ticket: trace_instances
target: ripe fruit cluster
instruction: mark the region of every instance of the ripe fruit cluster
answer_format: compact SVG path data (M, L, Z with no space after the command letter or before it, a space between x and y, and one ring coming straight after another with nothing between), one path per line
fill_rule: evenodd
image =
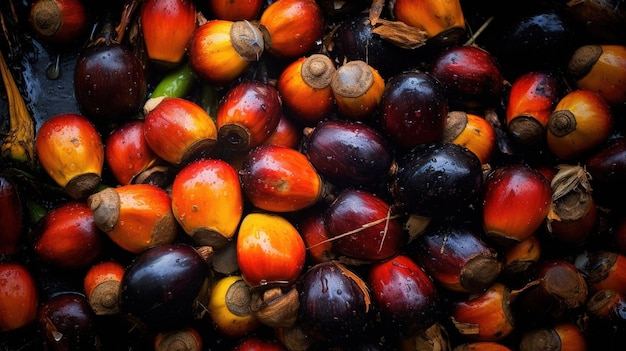
M37 0L31 18L49 8L71 20L58 32L42 31L43 19L29 21L29 30L50 47L71 49L93 15L103 7L121 18L94 18L103 28L81 51L73 77L79 110L48 116L38 128L35 146L39 169L0 173L0 335L9 349L30 337L33 349L68 350L167 350L184 344L184 349L275 350L535 350L547 342L559 350L587 350L600 341L610 350L619 348L626 321L622 312L626 287L626 214L620 201L626 194L626 144L622 117L626 108L626 42L610 33L626 29L624 10L614 8L600 33L585 27L594 15L558 2L521 13L460 1L410 0L334 2L307 0L259 1L128 0L116 7L61 0ZM528 43L539 35L552 45L523 63L516 50L533 55Z

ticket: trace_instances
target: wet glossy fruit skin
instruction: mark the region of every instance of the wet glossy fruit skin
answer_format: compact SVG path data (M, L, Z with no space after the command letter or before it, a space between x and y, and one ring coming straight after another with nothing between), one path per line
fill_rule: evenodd
M588 45L579 47L572 55L568 66L568 72L578 88L595 91L600 95L612 106L618 106L626 101L626 46L622 45Z
M390 191L394 198L396 209L426 216L446 217L467 213L466 207L477 200L482 189L483 185L481 162L475 154L459 145L452 143L437 142L430 144L417 146L398 160L398 170L392 177L390 184Z
M473 228L459 224L450 224L438 222L431 222L424 232L406 247L406 254L428 273L440 288L455 292L466 293L474 293L483 291L493 284L502 270L502 265L497 255L497 251L492 247Z
M105 144L105 160L107 165L118 182L123 185L131 183L137 175L151 166L160 161L160 159L152 150L148 145L144 136L144 120L134 120L126 123L115 129L108 137Z
M23 221L22 206L17 186L10 177L0 174L0 222L3 223L3 229L0 238L0 256L14 254L19 251L19 242L23 232Z
M218 129L218 139L221 146L237 151L249 150L260 145L271 136L276 129L282 116L282 104L277 89L270 85L259 81L246 81L235 85L227 92L219 103L216 115L216 125Z
M336 257L337 253L333 248L333 242L329 238L328 230L325 225L324 213L326 205L315 206L303 211L296 223L296 227L300 233L307 248L307 258L313 262L318 263L328 261Z
M440 35L445 35L446 31L456 30L463 33L465 29L465 20L460 1L450 1L430 0L426 1L396 0L393 9L393 14L395 18L413 27L418 28L426 32L429 39ZM460 36L458 33L456 40L450 40L449 44L454 44Z
M90 306L96 315L111 315L119 313L119 287L126 268L122 263L112 260L105 260L93 264L88 269L84 276L83 283L84 291Z
M93 213L84 201L72 201L50 211L42 219L33 234L33 247L38 256L43 260L55 266L67 269L76 269L88 267L98 259L103 251L104 245L104 233L96 226Z
M300 275L304 267L306 252L304 242L297 229L286 219L279 215L268 213L250 213L243 218L237 236L237 257L242 277L246 283L252 287L256 287L270 284L293 285Z
M514 141L525 147L535 147L545 146L545 139L546 127L549 117L561 96L561 90L555 75L541 71L531 71L520 76L513 82L509 92L505 117L508 133Z
M260 0L237 0L231 1L209 0L207 5L216 19L235 21L240 20L257 20L264 2Z
M149 59L154 61L158 65L169 67L173 67L180 63L183 59L185 54L185 50L191 36L196 28L196 9L195 2L187 0L151 0L143 2L140 13L141 28Z
M322 11L318 4L313 0L281 0L271 4L262 12L259 22L268 31L270 39L268 48L268 52L277 57L290 59L305 55L314 50L323 36L324 32L324 20ZM303 17L308 20L302 21Z
M614 122L613 112L607 102L598 94L590 90L579 89L571 92L562 97L557 104L548 121L547 132L547 147L554 155L562 160L571 160L585 155L605 142L611 134Z
M438 315L439 298L435 285L429 276L408 256L400 254L386 261L374 264L369 271L367 280L373 299L382 313L389 319L388 321L408 335L410 335L415 331L427 328L435 321Z
M302 129L290 115L283 113L277 126L273 133L264 141L262 145L276 145L288 147L295 149L299 148L302 138Z
M343 343L353 341L361 337L358 333L366 324L371 302L369 293L365 288L365 282L346 267L332 261L317 264L310 268L304 275L300 284L300 318L306 333L336 342Z
M478 157L482 164L487 164L495 153L497 145L496 131L490 122L485 119L484 117L459 111L453 111L448 113L446 121L446 125L442 139L444 141L452 142L468 149L474 153ZM455 114L460 114L465 117L459 118L465 121L465 124L460 132L455 136L449 132L451 120L456 119Z
M540 173L532 168L519 164L498 167L488 175L482 196L482 220L484 229L487 235L498 240L503 244L520 242L531 236L543 223L549 210L552 194L549 181Z
M148 145L158 156L172 164L179 165L189 162L201 155L209 154L217 141L217 128L215 123L204 109L194 102L182 98L166 97L157 106L146 115L144 125L144 136Z
M102 172L104 161L104 146L100 135L93 124L83 115L70 113L56 115L45 121L38 130L36 140L36 147L38 158L42 167L60 187L65 188L72 179L83 174L92 174L99 178ZM76 198L83 198L96 190L97 182L93 187L69 194Z
M262 145L251 150L247 155L239 172L243 191L245 196L254 206L268 211L279 212L289 212L304 209L318 202L323 194L323 188L322 179L315 168L311 164L306 156L297 150L282 146L270 145Z
M391 257L399 253L405 242L401 222L396 218L392 218L390 206L385 200L368 191L347 188L340 192L325 212L325 221L329 237L333 238L333 248L342 254L350 257L370 261L380 261Z
M96 351L100 349L100 341L96 329L96 322L95 317L84 295L76 292L66 292L54 296L44 302L39 310L37 319L42 331L46 345L52 350L58 351L77 350L92 350Z
M392 150L384 136L375 129L366 124L342 120L329 120L321 122L314 127L310 134L305 135L302 151L307 157L315 168L324 179L338 185L343 186L370 187L376 186L385 179L390 170L393 159Z
M273 339L267 339L259 337L254 336L250 336L238 341L231 351L288 351L282 344L277 341Z
M36 321L39 301L39 291L34 277L26 266L21 263L8 261L0 263L0 295L3 297L0 300L0 331L3 332L11 331L28 325Z
M219 278L211 287L210 295L207 309L217 329L222 333L232 338L238 338L251 333L261 325L260 321L256 317L250 310L251 293L250 288L243 280L240 275L230 275Z
M86 34L86 30L88 23L88 14L85 6L83 2L79 0L57 0L51 1L42 0L32 2L28 18L28 23L35 33L44 41L53 45L62 46L70 44L82 35ZM58 14L59 18L54 17L50 18L50 14Z
M172 185L171 193L173 214L185 232L193 237L197 229L205 229L211 231L227 240L231 239L235 234L243 213L243 195L237 171L227 162L215 159L202 159L190 163L179 171Z
M166 330L186 325L192 318L193 301L196 299L207 276L207 264L194 248L186 244L178 243L161 245L148 250L137 256L127 268L121 283L120 298L120 307L123 312L132 314L155 330Z
M444 51L436 58L430 71L445 88L449 103L454 109L469 110L494 106L502 94L503 84L503 77L496 59L490 52L475 46L456 46Z
M391 142L403 148L409 148L417 145L431 143L439 140L443 133L448 112L448 105L444 87L433 75L423 72L412 71L394 76L388 82L382 96L380 105L382 129L387 133Z
M591 177L590 182L592 186L594 199L599 205L613 207L619 203L621 197L626 195L626 184L622 181L626 175L626 139L619 137L609 141L584 160L584 164Z
M147 95L147 85L146 74L140 61L126 45L113 43L109 45L100 44L89 47L80 55L74 71L74 88L77 100L84 114L95 121L104 122L115 120L123 120L136 113L141 109Z

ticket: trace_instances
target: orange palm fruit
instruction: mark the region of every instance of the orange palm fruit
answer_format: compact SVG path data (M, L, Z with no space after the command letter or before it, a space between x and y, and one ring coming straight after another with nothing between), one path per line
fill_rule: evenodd
M474 153L479 159L484 164L488 163L496 148L496 134L493 126L484 118L480 116L460 111L452 111L447 114L446 123L442 138L443 141L455 143L468 149Z
M372 115L379 105L385 88L385 82L379 72L364 61L358 60L354 60L346 63L337 68L332 77L330 84L339 112L350 119L357 120L362 120Z
M237 257L242 277L246 283L252 287L265 286L269 284L277 284L290 286L294 284L303 270L306 256L305 244L298 230L285 218L279 215L270 213L250 213L243 218L237 236Z
M329 117L335 108L335 102L330 83L333 75L336 70L335 66L331 59L326 55L322 54L313 54L307 57L302 57L289 64L282 72L277 82L277 88L281 96L283 105L290 115L303 125L312 126L324 119Z
M194 102L182 98L170 97L165 97L151 110L146 115L144 123L144 136L149 147L157 156L174 165L182 165L195 159L209 154L217 142L217 128L213 120L204 109Z
M146 0L142 5L140 13L141 30L143 34L148 57L152 61L159 66L167 68L171 68L181 63L185 55L188 42L196 28L196 9L195 2L190 0Z
M613 123L612 111L604 98L592 90L579 89L571 92L560 99L549 118L547 128L547 146L554 155L562 160L570 160L578 158L591 151L607 140L612 131Z
M579 89L584 89L594 91L604 98L611 106L618 106L626 102L626 45L586 45L578 48L571 56L567 69L569 74Z
M261 209L274 212L289 212L304 209L316 203L324 196L325 188L320 175L304 154L297 150L283 146L271 145L262 145L250 151L246 157L239 173L244 194L253 205Z
M390 3L391 11L396 19L405 23L408 25L425 31L428 36L429 40L435 38L444 42L452 44L458 41L465 32L465 20L460 1L430 0L414 1L416 0L392 0Z
M170 195L163 189L151 184L131 184L111 188L107 188L92 195L87 199L87 203L93 212L95 221L98 227L107 234L113 242L123 249L132 253L140 253L151 247L173 242L178 232L178 227L171 208L172 201Z
M21 263L8 261L6 262L0 262L0 296L3 296L0 300L0 332L11 331L28 325L34 322L37 318L39 299L39 291L34 277L27 267Z
M63 188L73 199L83 199L95 192L100 184L104 160L104 146L100 135L93 124L83 115L71 113L54 115L45 121L38 130L36 138L36 150L39 161L42 167L59 186Z
M90 306L96 315L111 315L119 312L119 291L123 275L125 271L125 267L120 263L115 261L108 260L93 264L87 271L83 279L83 287Z
M227 162L216 159L201 159L187 165L179 171L174 180L171 188L172 210L176 219L186 233L197 243L216 247L223 247L235 234L243 213L243 196L237 171Z
M259 29L248 21L232 21L217 19L206 22L194 31L188 45L188 51L189 63L194 73L200 78L211 85L224 86L232 82L246 70L252 62L258 61L264 50L265 45L263 35Z
M533 71L524 74L517 78L512 84L508 96L505 120L507 129L513 141L527 147L545 146L546 128L550 114L552 113L560 97L561 91L556 77L549 73L537 71Z
M322 10L316 1L312 0L281 0L271 3L262 13L259 22L262 27L266 32L266 37L265 44L268 52L275 56L286 59L292 59L306 55L314 50L324 35L324 19Z

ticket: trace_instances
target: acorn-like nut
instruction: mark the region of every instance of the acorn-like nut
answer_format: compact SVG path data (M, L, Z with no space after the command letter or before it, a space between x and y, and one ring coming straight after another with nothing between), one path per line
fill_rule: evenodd
M277 82L277 90L279 91L283 105L293 118L305 126L312 126L324 119L329 117L335 108L335 102L330 83L336 69L334 64L328 56L323 54L313 54L307 57L303 57L296 60L287 66L282 72Z
M109 235L112 241L125 250L134 253L140 253L151 247L173 242L177 234L177 223L171 208L172 201L168 193L163 189L151 184L131 184L112 188L106 188L92 195L87 199L87 203L93 212L95 222L100 229Z
M212 320L216 325L218 330L229 337L240 337L258 328L262 324L251 311L250 306L252 300L252 294L250 288L239 275L234 275L221 278L212 286L208 305L207 307Z
M253 61L258 61L263 53L265 45L263 35L260 29L247 20L233 21L216 19L211 20L196 28L188 44L187 51L190 65L194 73L211 85L224 86L232 82L244 72Z
M295 287L291 287L288 291L284 292L279 286L261 291L256 291L252 293L251 311L262 323L273 328L288 328L294 326L297 320L299 307L298 291Z
M112 315L116 314L120 311L119 306L119 294L121 283L125 270L124 266L120 263L115 261L104 261L95 264L90 267L85 275L83 282L85 294L91 307L96 315Z
M362 120L372 115L380 103L385 86L384 80L378 71L362 60L355 60L346 63L337 68L332 77L330 85L339 111L348 118L355 120Z

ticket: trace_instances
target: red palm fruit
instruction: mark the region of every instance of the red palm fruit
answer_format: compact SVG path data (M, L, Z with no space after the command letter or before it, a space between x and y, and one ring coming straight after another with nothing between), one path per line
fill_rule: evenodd
M489 52L477 46L454 46L446 50L437 57L430 72L445 86L449 103L454 109L469 110L491 107L500 101L504 85L504 80L498 64L494 56Z
M485 233L500 244L505 246L516 244L530 237L544 222L548 214L552 197L552 193L549 181L540 173L534 169L520 164L513 164L499 167L492 171L487 177L485 184L483 197L482 220Z
M626 294L626 256L620 253L611 251L602 250L591 253L588 262L583 269L585 273L587 282L589 286L589 290L593 293L598 291L607 289L614 290L622 294Z
M244 81L231 88L220 101L216 114L216 120L218 131L218 141L222 147L235 151L242 151L251 149L262 144L274 133L282 117L282 106L278 91L272 86L259 81Z
M88 14L85 6L82 0L38 0L33 2L29 10L28 21L29 25L38 36L44 41L56 45L67 45L71 43L80 36L86 33L88 22Z
M294 284L299 277L304 267L306 252L303 240L298 231L289 221L282 216L270 213L250 213L243 218L237 235L237 258L242 277L246 283L252 287L257 287L277 284L290 286Z
M438 222L431 222L425 231L407 245L407 255L416 261L433 279L437 284L446 290L463 293L473 293L485 290L493 284L502 270L502 263L498 257L495 250L480 238L478 234L471 229L461 225L449 225Z
M123 249L132 253L140 253L151 247L173 242L178 232L177 222L172 213L171 205L172 201L170 195L163 189L151 184L131 184L111 188L107 188L92 195L87 199L87 203L93 212L96 225L109 236L111 240Z
M151 110L147 113L144 123L144 136L147 143L157 156L174 165L182 165L208 154L212 151L217 141L217 129L214 122L204 109L194 102L182 98L166 97Z
M71 291L54 295L47 300L43 302L38 312L37 321L44 339L45 349L56 350L74 350L97 351L101 342L96 327L96 317L90 307L86 298L83 294Z
M319 174L309 161L307 157L299 151L288 147L272 145L262 145L251 150L246 157L239 172L243 191L246 198L255 206L261 209L274 212L289 212L304 209L316 203L325 196L325 187Z
M230 1L212 0L208 0L208 8L216 19L233 21L244 20L250 20L250 21L258 19L263 3L261 0L234 0Z
M460 38L465 32L465 18L459 0L451 1L430 0L422 1L400 0L395 0L391 2L391 10L394 17L410 26L417 28L426 32L429 42L441 42L442 44L453 45L457 43Z
M391 172L393 165L393 152L385 137L374 128L366 124L352 121L334 119L320 122L313 128L309 128L305 130L301 149L321 176L326 180L338 186L373 187L378 186Z
M552 326L529 330L523 333L520 337L518 347L518 351L531 351L543 349L547 349L559 351L587 351L587 341L584 333L576 324L566 321L557 323Z
M547 228L553 237L562 242L575 245L581 244L587 240L596 226L598 217L598 211L592 195L592 188L590 183L588 174L582 166L578 165L567 165L563 164L558 166L558 171L553 178L551 182L552 192L552 199L550 209L547 218Z
M550 151L558 158L564 160L571 160L580 157L593 150L607 140L613 128L613 118L611 109L605 100L598 94L590 90L579 89L571 92L560 99L549 118L547 128L547 145Z
M515 316L510 307L511 297L509 288L500 282L496 282L485 291L479 294L470 296L464 299L460 299L453 304L451 318L454 325L460 334L476 341L487 341L496 342L504 339L512 333L515 328Z
M531 147L535 148L539 145L545 145L546 132L546 128L550 114L552 113L560 97L561 91L557 78L553 75L549 73L538 71L532 71L519 76L512 84L508 96L505 120L509 134L514 141L525 147Z
M121 185L129 184L135 181L146 170L159 163L160 159L152 150L148 145L144 136L144 120L134 120L126 123L115 129L109 136L105 145L105 159L113 175Z
M312 0L281 0L271 3L262 13L259 22L266 32L266 36L265 45L269 53L280 58L291 59L303 56L313 51L321 40L324 34L324 20L322 11L316 1Z
M161 331L156 334L154 338L154 351L170 351L182 347L181 350L190 351L203 351L203 338L199 331L193 327L182 327L177 329L165 331Z
M288 147L295 149L299 148L302 137L302 130L295 122L290 115L283 113L277 126L273 133L261 145L276 145Z
M215 19L207 22L197 28L190 39L187 49L190 67L199 78L209 84L217 86L225 86L236 80L254 61L258 61L264 51L264 42L263 35L259 29L247 21L234 21Z
M319 206L314 206L305 210L299 218L297 224L297 228L301 235L307 248L307 255L313 262L318 263L328 261L337 257L337 253L333 248L333 243L329 236L325 223L324 214L325 207Z
M497 144L496 135L494 128L486 119L477 115L459 111L450 111L447 116L442 137L443 141L457 144L466 148L473 152L478 157L482 164L488 163L494 153Z
M332 77L330 84L334 99L336 103L338 111L347 118L353 120L363 120L373 115L380 104L385 88L385 84L384 80L377 70L364 61L360 60L349 61L337 68Z
M186 52L186 48L191 37L197 26L196 21L196 9L195 2L190 0L146 0L141 6L140 17L141 29L147 52L148 58L159 66L171 68L182 62Z
M595 91L606 100L609 105L618 106L626 102L626 45L585 45L580 47L572 54L567 68L567 72L575 82L576 86L580 89Z
M14 254L19 251L18 245L24 229L23 224L22 206L18 189L13 180L9 176L0 175L0 221L3 226L0 236L0 256Z
M103 234L97 226L91 209L82 201L72 201L56 208L47 213L38 224L32 235L33 249L42 260L56 266L68 269L77 269L87 267L93 263L103 253Z
M411 334L429 327L437 321L439 304L437 291L435 285L429 276L412 259L407 256L401 254L383 262L376 263L370 268L367 281L373 298L379 309L386 319L404 333Z
M202 159L190 163L179 171L174 180L171 188L172 210L176 219L186 233L198 244L216 247L224 247L228 241L234 237L243 213L243 196L237 171L227 162L216 159Z
M392 213L390 205L383 199L368 191L346 188L338 194L336 198L325 211L325 221L329 236L333 241L333 248L338 252L348 257L368 261L378 261L387 259L399 253L405 242L401 221Z
M445 129L448 106L444 87L434 76L424 72L413 71L399 74L391 78L385 88L380 104L382 127L388 134L391 142L402 148L409 148L422 144L429 144L440 139Z
M503 253L504 259L504 264L503 273L510 275L523 274L527 269L540 261L542 250L542 244L537 235L531 235L531 236L512 246L505 248Z
M112 315L119 313L119 291L122 279L126 268L119 262L109 260L96 263L89 267L83 279L83 287L89 304L96 315Z
M104 146L100 135L93 124L85 117L79 114L68 113L56 115L46 120L39 128L36 139L36 152L41 165L48 175L74 199L83 199L95 192L100 184L104 158Z
M313 54L307 57L302 57L294 61L284 69L278 79L276 87L281 96L283 105L290 115L300 123L306 126L312 126L324 119L328 118L335 109L335 101L330 84L336 69L334 64L328 56L323 54Z
M230 351L258 351L262 350L267 351L287 351L284 345L276 340L272 339L265 339L258 336L251 336L240 340L236 343Z
M39 303L39 293L36 281L31 272L21 263L8 261L6 262L0 262L0 296L3 296L0 300L0 331L3 332L15 330L21 328L30 324L36 320Z
M585 305L588 297L588 286L582 273L575 265L568 261L559 258L542 260L534 267L528 276L529 280L519 291L515 298L514 305L517 320L529 326L534 322L538 321L563 319L569 312L574 311Z

